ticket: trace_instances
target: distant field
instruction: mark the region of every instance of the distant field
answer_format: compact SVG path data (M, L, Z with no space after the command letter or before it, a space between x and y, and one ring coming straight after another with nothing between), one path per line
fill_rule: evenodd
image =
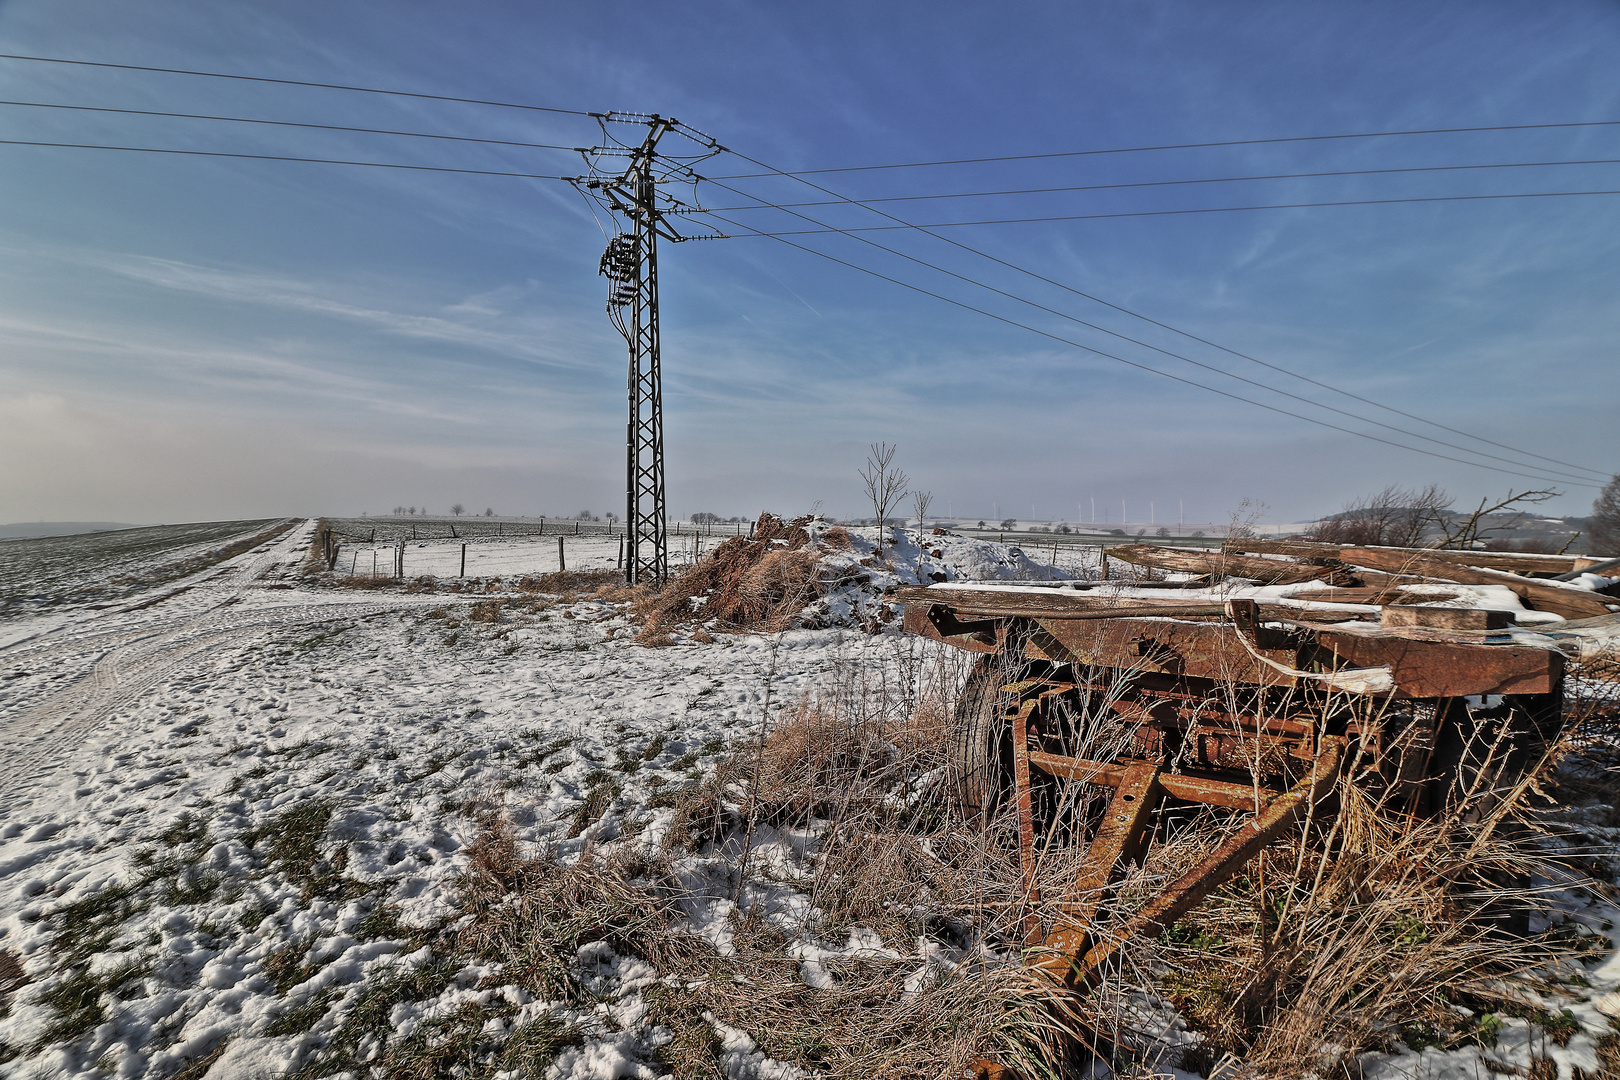
M56 607L114 599L196 571L220 559L233 541L244 540L270 528L278 519L253 520L157 526L91 534L0 541L0 619L14 618Z
M43 522L23 522L0 525L0 539L54 537L86 533L133 529L140 527L132 523L100 522Z
M391 542L399 540L433 540L499 538L565 535L623 535L623 523L559 518L408 517L325 518L327 525L345 542ZM668 527L672 536L724 537L749 534L750 523L719 523L694 525L684 521L671 521Z

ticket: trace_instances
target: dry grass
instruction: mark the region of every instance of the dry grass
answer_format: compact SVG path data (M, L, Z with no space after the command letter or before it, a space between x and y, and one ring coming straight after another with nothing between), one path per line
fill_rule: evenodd
M1510 987L1555 970L1570 952L1550 935L1533 938L1510 929L1512 913L1538 901L1525 882L1549 863L1533 801L1557 760L1557 753L1504 790L1457 789L1441 814L1421 820L1383 801L1361 776L1343 783L1338 814L1297 827L1156 942L1132 942L1098 990L1076 1001L1049 984L990 991L991 1014L1012 1000L1041 1003L1049 1022L1076 1029L1071 1045L1097 1046L1117 1067L1153 1069L1175 1061L1158 1038L1168 1002L1204 1037L1183 1064L1205 1070L1223 1056L1241 1063L1245 1076L1278 1077L1334 1073L1365 1050L1455 1043L1480 1038L1479 1020L1493 1011L1527 1011ZM681 800L674 838L693 849L745 853L754 835L772 828L818 832L807 890L815 908L807 929L830 941L857 926L876 930L890 947L909 954L919 936L1018 956L1025 891L1006 814L985 824L961 818L949 800L945 719L960 673L936 666L872 703L859 692L835 692L798 703L760 743L745 747ZM1117 925L1230 836L1247 816L1225 810L1181 808L1164 812L1148 857L1114 889L1098 924ZM737 1027L779 1029L790 1059L815 1064L841 1059L827 1047L793 1050L796 1016L813 1042L833 1028L870 1047L887 1045L878 1030L845 1017L842 1000L762 970L733 1009ZM1064 807L1079 823L1037 865L1037 880L1047 904L1033 915L1048 926L1070 890L1102 800L1081 789ZM1127 741L1105 723L1086 733L1088 756L1109 761ZM881 993L883 974L863 969L851 977L850 1000ZM877 1010L877 1025L900 1010L901 995ZM1500 760L1501 746L1475 746L1476 759ZM763 937L755 947L764 967L774 947ZM980 1053L995 1042L984 1029L974 1029Z
M1503 820L1471 826L1459 816L1424 822L1390 814L1347 781L1340 790L1341 810L1332 823L1300 832L1263 853L1245 872L1168 931L1163 940L1124 959L1127 980L1154 984L1208 1040L1207 1052L1233 1055L1247 1062L1247 1076L1282 1077L1336 1073L1362 1050L1463 1042L1474 1032L1468 1009L1489 1011L1511 1001L1503 980L1546 964L1558 952L1547 943L1511 933L1496 920L1503 902L1527 899L1512 886L1544 857L1520 831L1503 828ZM1154 852L1141 876L1162 880L1221 840L1223 831L1207 825Z
M715 620L720 627L735 631L776 632L789 628L802 608L819 594L817 576L821 547L812 541L804 527L809 517L786 522L769 514L762 514L751 537L732 537L719 544L699 562L671 580L655 595L648 596L637 608L644 626L640 640L646 645L667 642L670 629L683 624ZM850 539L844 532L840 542L847 547Z

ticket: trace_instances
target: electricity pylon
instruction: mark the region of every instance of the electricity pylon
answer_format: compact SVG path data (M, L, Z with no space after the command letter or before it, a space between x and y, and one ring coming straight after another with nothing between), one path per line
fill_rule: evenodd
M597 116L609 141L607 122L643 123L649 128L640 146L597 147L587 153L593 174L574 183L612 213L616 230L601 258L598 271L609 280L608 315L628 343L627 482L625 572L627 583L660 582L668 576L668 553L656 243L660 235L673 242L697 238L681 236L668 225L665 216L693 209L659 191L660 183L696 181L688 166L692 158L661 157L656 150L661 137L675 130L707 148L700 158L719 152L718 144L674 120L653 115L610 113ZM628 157L627 167L619 174L603 175L599 165L604 157ZM622 218L629 222L628 231L619 226Z

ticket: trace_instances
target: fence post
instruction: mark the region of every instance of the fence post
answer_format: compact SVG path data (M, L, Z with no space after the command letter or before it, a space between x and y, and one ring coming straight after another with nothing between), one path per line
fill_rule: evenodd
M564 537L560 534L557 538L559 565L559 572L566 572L566 567L564 545Z
M617 563L617 568L622 570L624 561L624 548L625 540L623 534L619 538L619 545Z
M460 572L459 577L465 578L466 556L467 545L462 542L461 547Z

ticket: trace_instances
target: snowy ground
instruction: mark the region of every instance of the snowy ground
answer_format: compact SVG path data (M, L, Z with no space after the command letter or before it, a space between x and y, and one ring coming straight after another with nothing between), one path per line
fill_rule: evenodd
M899 639L824 629L642 649L621 611L596 602L556 605L522 619L470 622L467 610L485 596L302 588L292 578L311 541L312 522L265 548L236 558L162 603L30 624L35 632L0 652L0 942L33 980L17 992L0 1029L4 1073L20 1076L167 1076L224 1048L209 1077L276 1076L305 1064L340 1018L345 996L389 965L411 964L405 933L371 913L390 909L404 926L429 924L445 912L446 890L478 828L468 804L479 797L507 802L522 842L554 839L605 775L619 789L585 839L666 826L669 812L644 808L660 785L692 779L760 721L766 698L791 704L839 663L888 664ZM311 898L308 876L288 871L261 839L312 830L324 852L345 851L344 878L365 887L348 900ZM324 1009L288 1034L287 1011L320 998ZM290 986L274 973L292 949L307 977ZM160 886L164 902L119 904L118 896ZM78 993L80 1023L63 1027L63 996ZM452 972L432 994L458 986Z
M479 831L478 808L503 803L520 843L556 842L563 857L618 839L656 841L671 820L658 792L701 775L767 715L853 667L897 676L915 667L918 640L829 627L758 636L676 634L673 647L641 648L622 609L590 600L484 608L495 594L313 588L298 578L315 526L309 521L269 544L115 606L20 620L0 642L0 992L0 1075L20 1077L271 1077L309 1069L384 981L414 987L382 1020L396 1042L471 1003L507 1002L491 1038L515 1041L522 1026L560 1017L590 1034L558 1055L547 1077L652 1076L660 1035L639 1003L650 968L601 946L576 958L601 983L599 1016L573 1018L501 981L498 969L442 969L415 935L450 914L449 888ZM908 576L1046 578L1054 571L991 544L907 540L894 557L915 564ZM1566 1002L1587 1032L1547 1051L1568 1067L1595 1068L1593 1041L1605 1024L1587 1000L1620 988L1611 941ZM468 574L554 571L555 539L468 544ZM1482 1066L1478 1049L1396 1055L1369 1063L1376 1076L1473 1077ZM714 1033L731 1077L799 1076L764 1059L746 1033L719 1026ZM451 576L460 543L408 548L407 573ZM617 540L581 537L567 549L570 570L613 565ZM697 922L721 937L732 902L722 890L693 910ZM1568 906L1598 934L1611 935L1620 915L1570 896ZM1505 1021L1501 1052L1542 1050L1522 1021ZM791 907L796 894L779 883L756 895ZM807 952L806 978L839 946ZM26 985L10 987L6 958L20 962ZM759 862L794 859L785 840ZM854 934L843 952L870 947Z

